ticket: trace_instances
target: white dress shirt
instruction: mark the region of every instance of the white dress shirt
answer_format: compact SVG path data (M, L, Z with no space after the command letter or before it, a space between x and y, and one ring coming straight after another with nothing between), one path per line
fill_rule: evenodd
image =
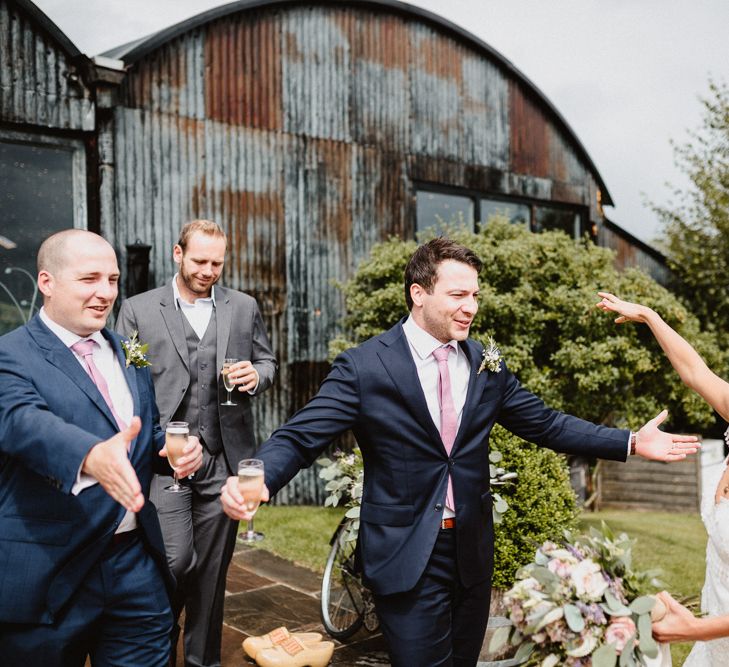
M214 284L211 288L211 292L210 297L201 297L196 299L191 303L182 298L178 286L177 282L179 274L176 273L172 281L174 301L176 310L181 310L185 316L198 337L202 340L209 324L215 305L215 289Z
M433 355L433 351L445 345L420 327L410 316L402 326L413 358L426 401L429 413L436 427L440 431L441 418L438 391L439 374L438 363ZM457 415L459 427L467 394L469 378L471 370L469 361L454 339L446 343L456 351L448 355L448 366L454 405ZM445 501L443 518L449 518L455 516L454 512L445 506Z
M69 348L80 340L92 339L99 345L94 348L93 357L94 363L106 381L114 408L120 419L129 424L133 416L133 399L122 367L109 341L98 331L87 337L81 337L59 325L50 318L44 308L40 309L39 316L43 323ZM79 470L76 483L73 485L71 493L76 496L85 489L99 483L94 477ZM132 512L127 512L116 533L130 530L136 527L136 516ZM88 373L86 363L82 357L71 350L75 357L86 373Z

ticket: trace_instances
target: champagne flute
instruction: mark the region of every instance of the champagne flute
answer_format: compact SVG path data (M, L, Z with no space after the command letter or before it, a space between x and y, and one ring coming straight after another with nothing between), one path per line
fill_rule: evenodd
M175 493L180 492L183 488L179 483L177 472L177 461L184 453L184 449L187 443L189 432L189 426L188 422L174 421L168 423L166 427L166 436L165 447L167 454L168 461L173 470L173 484L165 488L164 491Z
M246 504L246 509L250 512L255 512L260 504L260 498L264 483L264 462L258 459L243 459L238 464L238 481L240 493L243 497ZM248 522L247 530L240 533L238 537L241 542L255 542L264 538L263 534L256 532L253 528L253 519Z
M238 404L231 400L231 395L236 385L229 379L229 370L232 365L238 362L238 359L234 358L225 358L221 372L223 380L224 386L227 392L227 400L219 404L223 406L234 406Z

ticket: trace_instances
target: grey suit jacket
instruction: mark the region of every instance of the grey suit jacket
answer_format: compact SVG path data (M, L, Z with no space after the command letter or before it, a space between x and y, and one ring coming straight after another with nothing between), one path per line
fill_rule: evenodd
M190 383L186 338L181 318L185 316L178 311L174 302L172 284L163 286L123 301L116 323L116 332L126 337L137 330L141 342L150 344L148 353L162 427L170 420L179 406ZM259 375L258 395L271 386L277 366L256 301L250 295L216 285L215 292L217 331L217 368L221 368L226 357L252 361ZM256 450L250 395L245 392L235 392L236 407L220 411L220 424L224 450L230 470L234 471L239 460L253 456ZM221 402L226 394L218 375L218 392Z

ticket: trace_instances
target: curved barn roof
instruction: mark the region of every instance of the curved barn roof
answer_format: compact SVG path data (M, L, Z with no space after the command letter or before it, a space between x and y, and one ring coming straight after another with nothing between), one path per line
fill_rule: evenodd
M601 191L603 205L613 205L608 189L587 151L566 120L541 90L503 55L485 42L466 30L442 17L427 10L396 0L238 0L201 13L150 35L109 50L101 55L122 60L128 64L133 64L170 41L191 30L216 20L238 12L269 7L320 4L340 7L344 4L390 11L423 21L452 34L460 41L483 53L520 83L532 94L558 127L562 129L580 157L593 175Z
M52 38L55 42L66 54L72 60L83 55L75 45L45 13L40 9L30 0L14 0L11 2L30 18L38 26L48 35Z

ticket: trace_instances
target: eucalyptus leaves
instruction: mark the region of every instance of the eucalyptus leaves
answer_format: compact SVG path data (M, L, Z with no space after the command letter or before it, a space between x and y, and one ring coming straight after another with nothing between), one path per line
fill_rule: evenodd
M602 531L591 529L589 534L574 537L566 531L564 544L545 542L536 552L534 561L520 570L515 584L503 597L513 626L499 629L492 639L491 650L497 650L507 643L519 647L515 657L527 665L581 667L632 667L645 664L645 657L654 658L658 653L658 647L651 633L651 613L656 598L641 594L648 586L658 584L652 578L656 572L634 572L631 567L633 542L624 534L615 537L603 522Z

